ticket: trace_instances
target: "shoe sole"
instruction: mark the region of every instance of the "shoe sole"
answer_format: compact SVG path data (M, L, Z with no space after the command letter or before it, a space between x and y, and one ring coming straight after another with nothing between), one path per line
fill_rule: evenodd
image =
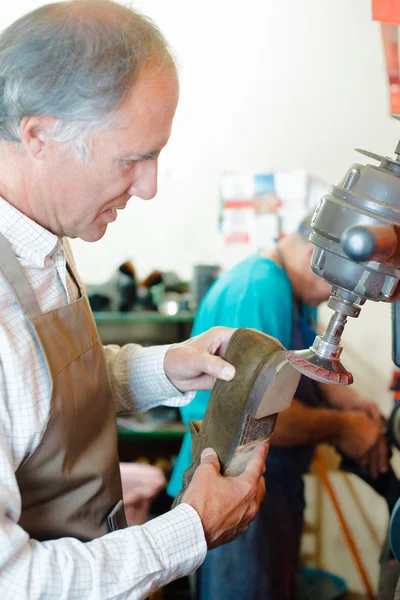
M286 357L286 351L278 351L269 362L262 367L254 383L243 411L243 417L238 430L238 434L232 446L231 453L221 467L221 472L226 476L236 476L241 474L245 469L252 453L259 442L269 441L274 431L278 413L289 407L297 388L300 376L290 364Z
M260 441L268 441L273 433L278 413L289 408L301 376L289 362L286 357L287 352L277 340L270 340L270 348L261 339L253 338L253 362L242 361L243 353L241 349L243 343L246 348L249 340L249 329L241 328L234 333L227 348L224 359L235 366L239 380L252 379L252 371L257 371L247 393L243 400L241 412L237 423L235 416L229 413L229 398L242 391L237 392L236 378L228 383L217 378L203 421L197 422L189 421L189 427L192 433L192 463L184 473L181 490L173 503L173 508L179 504L201 459L201 451L207 447L213 447L219 458L221 466L221 473L226 476L238 476L244 471L255 447ZM233 442L229 445L224 444L224 436L228 435L231 430ZM221 423L221 439L219 439L215 426L216 421ZM256 336L269 337L254 329ZM259 342L259 349L255 348Z

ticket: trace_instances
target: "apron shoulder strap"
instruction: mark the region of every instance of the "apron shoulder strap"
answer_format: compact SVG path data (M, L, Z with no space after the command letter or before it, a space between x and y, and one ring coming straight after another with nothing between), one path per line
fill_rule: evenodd
M85 292L84 287L78 274L76 268L75 262L72 251L71 247L67 238L63 236L62 243L64 251L65 258L66 260L67 270L71 278L77 287L80 297L85 296Z
M0 232L0 271L8 282L22 309L28 318L32 319L36 318L42 314L38 301L18 260L14 253L10 244L6 238Z

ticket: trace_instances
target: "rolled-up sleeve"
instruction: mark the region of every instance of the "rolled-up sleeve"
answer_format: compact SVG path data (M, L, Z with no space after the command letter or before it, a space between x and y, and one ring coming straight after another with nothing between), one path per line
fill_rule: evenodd
M181 393L169 380L164 371L164 358L166 353L171 346L167 345L144 348L136 344L127 344L121 347L114 345L104 346L105 353L114 396L117 413L132 412L143 412L162 404L177 407L186 405L193 399L195 392Z

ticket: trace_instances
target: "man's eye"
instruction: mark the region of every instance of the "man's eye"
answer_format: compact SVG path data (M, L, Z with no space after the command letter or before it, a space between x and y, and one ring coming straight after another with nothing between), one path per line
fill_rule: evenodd
M127 169L131 168L135 165L137 161L135 160L123 160L122 163L123 168Z

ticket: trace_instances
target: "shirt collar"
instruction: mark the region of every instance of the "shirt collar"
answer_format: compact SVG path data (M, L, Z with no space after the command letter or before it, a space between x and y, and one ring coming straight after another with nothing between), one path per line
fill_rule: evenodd
M46 258L62 247L60 239L55 235L38 224L29 218L7 202L7 201L0 197L0 231L7 239L11 245L16 256L25 260L32 265L40 268L44 266Z

